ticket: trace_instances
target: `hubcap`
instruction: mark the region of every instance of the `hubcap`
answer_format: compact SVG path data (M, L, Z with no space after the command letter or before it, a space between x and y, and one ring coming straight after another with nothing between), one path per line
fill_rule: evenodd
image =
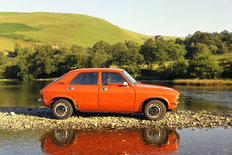
M152 116L159 116L161 114L161 110L159 106L153 106L149 107L149 114Z
M63 129L59 129L61 130L56 130L55 133L56 140L57 139L60 141L67 139L68 135L67 131Z
M68 111L68 106L67 108L66 104L62 103L61 103L57 104L57 105L55 109L57 109L55 111L58 115L63 116L65 116L66 115Z

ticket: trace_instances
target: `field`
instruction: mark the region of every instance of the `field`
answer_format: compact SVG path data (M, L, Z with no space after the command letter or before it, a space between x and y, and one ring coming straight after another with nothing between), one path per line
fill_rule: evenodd
M22 41L24 40L10 38L0 37L0 51L4 51L2 52L9 51L13 51L16 43L17 44L18 44L24 47L28 47L32 46L33 43L28 41Z
M145 35L140 34L121 28L110 23L102 19L89 16L85 15L75 14L51 13L38 13L40 12L32 13L5 13L1 12L0 15L0 51L12 50L16 43L25 46L33 45L31 44L37 42L44 43L56 46L63 46L68 47L72 45L78 45L86 47L90 47L94 45L97 41L103 40L112 43L123 42L121 41L130 40L135 41L141 44L150 37Z

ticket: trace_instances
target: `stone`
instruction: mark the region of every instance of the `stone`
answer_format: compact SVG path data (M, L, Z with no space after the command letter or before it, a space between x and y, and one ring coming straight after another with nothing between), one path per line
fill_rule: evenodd
M10 112L11 117L12 116L16 115L15 112Z

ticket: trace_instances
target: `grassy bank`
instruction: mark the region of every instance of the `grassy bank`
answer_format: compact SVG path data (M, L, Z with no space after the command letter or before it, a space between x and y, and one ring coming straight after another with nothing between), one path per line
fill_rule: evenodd
M213 86L228 85L232 85L232 79L177 79L173 81L175 84L184 85L192 85L207 86Z
M0 79L0 81L19 81L16 79Z
M57 79L58 78L46 78L44 79L35 79L31 81L53 81ZM0 81L21 81L18 79L0 79Z

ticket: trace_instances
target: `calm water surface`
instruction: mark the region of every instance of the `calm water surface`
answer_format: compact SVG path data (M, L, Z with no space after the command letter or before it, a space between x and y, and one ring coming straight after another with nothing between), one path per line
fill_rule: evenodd
M175 85L171 82L153 81L143 81L143 83L149 83L167 86L177 89L181 93L180 99L180 103L177 109L182 110L188 111L189 110L194 111L205 110L213 112L224 113L232 113L232 87L227 86L221 87L211 87L189 86L181 86ZM15 106L42 106L42 104L36 100L39 98L39 91L50 82L26 82L8 81L6 82L0 81L0 106L4 107Z
M231 154L232 150L232 127L227 128L229 129L219 128L210 129L206 128L200 129L188 128L181 130L155 130L149 129L137 130L105 130L83 131L65 130L61 129L48 132L42 131L33 131L29 130L17 132L2 130L0 130L0 154L62 154L66 153L73 154L156 154ZM177 109L187 111L189 110L194 111L205 110L220 113L232 113L232 87L210 87L188 86L182 86L174 85L170 82L154 81L143 81L143 83L149 83L167 86L177 89L181 93L180 102ZM36 100L39 98L39 91L50 82L7 82L0 82L0 107L27 106L41 106L43 105Z
M104 130L82 131L69 130L59 129L48 132L42 131L24 131L18 132L0 131L0 154L55 154L59 155L70 154L83 154L87 155L104 154L115 154L119 155L134 154L184 154L182 155L191 154L226 154L230 155L232 151L232 128L226 129L221 128L207 129L209 128L199 129L188 128L183 130L154 130L150 129L136 130Z

